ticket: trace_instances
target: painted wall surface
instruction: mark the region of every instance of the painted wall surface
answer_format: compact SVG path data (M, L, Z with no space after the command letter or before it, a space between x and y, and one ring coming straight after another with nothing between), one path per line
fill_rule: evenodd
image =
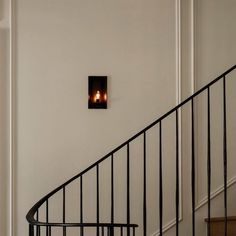
M15 53L16 57L16 89L15 172L15 236L27 235L28 230L25 215L31 206L44 195L70 177L82 170L175 105L176 99L176 3L170 0L111 0L103 0L98 2L90 0L42 0L38 1L26 0L18 0L15 5L16 29ZM234 29L236 2L232 0L220 0L195 1L194 11L196 16L195 33L195 89L198 89L234 63L236 54L234 45L236 33ZM182 0L181 16L182 24L182 98L191 94L191 59L193 55L191 49L191 8L190 1ZM109 101L108 110L87 110L87 79L88 75L108 75ZM171 149L165 148L165 176L168 182L165 192L166 196L174 195L174 145ZM141 171L142 156L141 139L130 148L137 147L132 150L133 181L137 183L133 190L138 196L140 190L136 187L143 180L135 171ZM190 192L188 188L183 188L184 201L182 230L186 236L191 234L189 211L191 205L189 201ZM150 195L148 207L151 219L148 224L150 235L156 231L157 210L155 199L159 193L155 191L154 195ZM189 186L190 165L189 160L190 148L182 151L184 186ZM190 140L190 132L188 128L189 109L183 112L182 143L187 147ZM174 210L171 197L166 197L165 206L165 222L169 222L173 217ZM174 143L172 123L166 123L168 134L165 138L167 145ZM204 235L205 230L203 221L205 208L198 213L199 235ZM149 157L154 157L157 151L156 140L148 147ZM150 158L147 164L151 174L155 171L156 159ZM205 197L205 184L199 184L198 201ZM7 40L1 42L0 48L7 58L6 46ZM147 189L151 189L157 174L147 176L152 182ZM133 221L140 220L141 212L134 212ZM155 137L157 129L147 134L148 138ZM1 39L8 38L1 25ZM118 212L117 219L124 219L124 212ZM134 208L142 203L140 199L132 203ZM124 197L116 203L118 208L125 201ZM7 72L1 69L1 79L6 77ZM117 164L121 169L124 163L117 158ZM199 168L200 183L205 177ZM200 115L197 119L204 127L205 123ZM117 174L117 182L125 180L125 176L121 177ZM6 196L1 199L0 204L4 205L7 200ZM197 155L205 154L205 145ZM216 189L220 183L217 178L214 182ZM7 165L7 161L1 158L2 166ZM94 190L95 185L89 182L89 188ZM6 109L4 104L0 111L2 115ZM199 101L199 111L205 108ZM94 213L91 209L88 219L92 218ZM216 214L222 214L221 209L217 209ZM0 19L5 18L4 14L0 12ZM204 161L199 161L198 166L204 165ZM235 130L235 124L231 124L231 130ZM205 139L198 143L199 149ZM89 210L93 204L84 206ZM2 88L7 87L3 80ZM3 182L0 188L6 188ZM236 114L231 114L232 121ZM88 175L88 180L94 178ZM8 96L4 92L0 95ZM1 123L8 123L5 119ZM105 173L107 167L103 166ZM104 178L104 183L109 180ZM1 224L7 224L1 220ZM100 187L106 189L105 185Z
M236 48L234 44L236 37L236 30L233 26L236 19L235 13L236 9L236 2L230 0L225 2L219 1L196 1L195 7L196 21L196 34L195 57L196 61L195 70L195 85L197 89L203 86L213 78L217 76L236 63ZM212 114L211 125L214 132L212 135L212 145L216 146L212 152L212 156L214 157L214 161L212 169L212 188L216 190L219 184L223 184L222 177L223 177L222 162L223 144L222 146L223 126L223 96L222 83L218 83L210 91L212 103L211 110ZM198 189L199 189L197 198L200 202L206 194L206 157L207 153L206 140L207 137L206 132L207 122L203 115L203 111L206 110L206 93L203 99L198 99L198 105L197 109L201 112L198 113L198 126L203 128L199 128L199 136L205 133L205 138L197 140L198 144L198 156L203 157L198 159L198 165L204 167L199 170ZM229 160L228 177L232 178L236 175L233 167L235 164L235 159L233 154L236 150L233 144L233 138L235 134L235 122L234 122L236 115L234 107L235 95L234 89L236 84L235 77L235 72L226 78L226 90L227 96L226 98L229 102L227 109L229 111L227 119L228 125L228 139L231 140L228 144Z
M236 2L231 0L225 1L190 1L184 0L182 3L182 72L182 98L186 98L192 92L199 89L218 76L236 63L236 48L234 45L236 34L235 27L232 26L236 19ZM195 98L195 146L195 152L197 172L196 187L196 235L206 235L206 225L203 219L207 218L207 204L200 207L207 195L207 112L207 93L200 97ZM211 126L212 130L211 137L212 177L211 193L214 194L222 187L223 181L223 97L222 82L215 84L210 90L211 108ZM191 114L190 106L186 106L182 111L182 142L184 146L182 149L182 159L183 167L182 171L183 183L183 218L180 224L180 235L192 235L191 200L191 149L189 148L191 144ZM228 113L227 117L228 159L228 182L235 182L235 171L232 166L235 166L235 147L232 143L236 134L235 119L236 118L235 105L236 72L233 72L227 79L226 85L227 95L227 107ZM212 217L221 216L224 214L223 197L222 193L212 200ZM234 206L235 189L235 185L228 190L228 215L235 215L236 210ZM175 235L175 226L166 234L169 235ZM192 81L188 80L192 77Z
M17 51L16 86L17 127L16 134L16 216L15 235L21 236L26 235L28 229L26 224L25 215L30 207L42 196L70 177L79 172L126 139L152 121L175 104L176 89L175 58L175 3L170 0L124 0L120 1L112 0L95 1L91 0L82 1L74 0L42 0L38 1L26 0L18 0L16 7L16 47ZM108 110L87 110L87 79L89 75L108 75L109 101Z
M8 215L9 209L8 207L9 203L9 171L8 173L9 165L9 127L9 66L9 1L0 1L0 235L7 235L9 227Z

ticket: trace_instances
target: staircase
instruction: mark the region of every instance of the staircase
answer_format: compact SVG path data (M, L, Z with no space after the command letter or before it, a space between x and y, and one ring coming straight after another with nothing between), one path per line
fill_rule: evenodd
M154 226L160 236L164 234L165 228L165 214L167 200L165 196L166 179L163 166L165 150L173 150L174 189L170 190L174 193L173 207L174 219L174 235L180 235L181 203L181 177L180 173L181 163L181 142L180 138L181 128L181 110L188 106L191 119L190 130L191 136L190 147L191 153L190 157L191 163L191 224L192 236L196 235L196 149L196 114L197 110L196 100L202 96L206 96L206 116L207 178L207 235L222 235L226 236L236 235L231 233L231 222L236 219L228 217L228 193L227 189L228 171L228 141L229 143L227 120L228 109L227 86L229 81L236 78L231 78L232 73L236 68L236 64L218 77L152 123L113 150L83 171L70 179L49 193L37 202L29 211L26 217L29 224L29 236L54 236L61 235L66 236L77 235L81 236L104 235L112 236L117 235L138 235L142 236L151 235L150 226L150 195L157 193L157 208L152 211L157 211L158 217ZM213 218L211 214L212 166L213 160L212 151L214 147L212 141L212 119L211 108L214 101L212 93L214 86L220 86L222 93L222 109L223 113L222 122L223 133L222 142L223 149L222 158L223 165L224 205L224 216L220 219ZM157 153L155 158L157 170L152 173L148 166L149 158L150 133L154 134L157 138L155 142ZM219 222L222 226L222 233L215 234L215 222ZM167 148L164 142L165 139L173 140L172 144ZM166 121L170 122L171 132L166 133ZM156 174L156 181L150 181L150 175ZM74 210L74 217L70 214L69 210ZM134 172L134 168L139 169L138 173ZM142 218L139 222L134 219ZM155 185L157 189L153 190Z
M211 227L211 232L210 236L219 236L224 235L225 225L225 217L218 217L214 218L211 218L210 221L207 219L204 220L208 223L207 224ZM227 227L228 231L227 236L235 236L236 234L236 217L234 216L232 217L227 217Z

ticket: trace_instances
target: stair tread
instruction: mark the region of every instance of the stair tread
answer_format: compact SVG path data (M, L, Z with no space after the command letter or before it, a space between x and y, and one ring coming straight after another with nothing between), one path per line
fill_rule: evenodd
M213 217L209 220L212 222L223 222L225 218L226 217ZM236 216L228 216L227 219L227 221L236 221ZM209 222L208 218L205 218L205 222Z

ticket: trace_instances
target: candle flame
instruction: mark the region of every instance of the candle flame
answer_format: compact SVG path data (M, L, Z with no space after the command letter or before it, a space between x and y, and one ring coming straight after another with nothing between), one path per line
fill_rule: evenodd
M96 102L100 102L100 100L101 96L100 91L97 91L94 97L94 101Z

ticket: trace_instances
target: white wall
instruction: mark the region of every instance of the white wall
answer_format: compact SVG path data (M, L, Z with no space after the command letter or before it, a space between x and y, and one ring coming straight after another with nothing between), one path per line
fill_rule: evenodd
M182 66L183 70L182 77L182 98L186 98L190 94L205 85L230 67L234 65L236 61L236 48L234 44L236 35L235 27L232 26L236 19L236 2L231 0L225 1L198 0L194 1L182 0L182 7ZM222 83L218 83L211 90L211 120L212 132L211 136L212 154L212 194L216 192L222 185L223 175L223 166L222 155L223 151L222 138ZM207 155L206 102L206 93L202 99L195 99L197 116L195 112L195 127L197 128L196 141L196 162L197 166L196 195L196 205L202 203L207 194L206 176L207 170L206 159ZM183 178L183 220L180 225L180 231L182 235L191 235L192 231L191 223L191 188L191 165L190 161L191 155L191 149L189 149L191 142L191 132L190 119L190 105L183 109L182 118L183 122L182 135L182 142L184 146L182 155L183 170L182 174ZM227 78L228 108L229 113L227 118L228 130L228 179L235 181L235 161L234 154L236 150L232 143L236 134L235 120L236 116L234 107L235 105L236 71ZM196 235L205 235L206 231L206 225L203 219L207 217L207 206L205 205L196 212ZM212 201L212 216L223 216L223 194L221 194ZM229 215L235 215L234 201L232 199L235 195L235 184L229 191L228 203L229 205ZM166 235L174 235L175 227Z
M9 171L8 173L9 165L9 118L9 30L9 1L2 0L0 3L0 235L7 235L9 227L9 213L8 215L9 210L8 205L9 207Z
M16 222L15 229L16 235L26 235L27 229L25 215L30 207L42 196L65 180L82 170L150 122L174 105L176 93L175 56L175 5L173 1L168 0L141 0L135 1L131 0L115 1L106 0L100 1L57 0L47 1L18 0L16 7L16 30L17 34L16 45L17 50L16 87L17 126L16 135L17 144L16 149ZM109 75L109 105L107 110L87 110L87 79L88 75Z
M234 25L236 18L236 2L231 0L225 1L205 1L199 0L195 2L195 85L195 89L198 89L236 63L236 49L235 45L236 35L236 31ZM218 171L222 163L222 159L223 147L222 143L223 129L223 111L222 106L223 102L222 95L222 83L218 83L210 90L212 103L211 109L212 113L212 118L211 123L212 127L215 132L212 136L212 145L216 146L211 155L214 157L213 176L213 189L216 189L222 182L223 173ZM235 71L233 74L228 76L226 84L227 96L229 103L227 108L229 112L227 119L228 123L228 136L229 140L233 140L232 133L235 133L235 122L234 122L236 115L234 107L234 89L236 85L235 76ZM199 192L197 197L199 202L206 194L206 189L203 188L206 176L206 168L200 170L198 183ZM203 126L199 130L199 136L203 134L206 138L206 120L199 111L198 118L198 127ZM206 157L206 139L199 138L198 141L198 155L201 157ZM234 164L233 155L229 155L229 178L235 177L235 170L230 167ZM206 95L203 99L198 99L198 108L200 112L207 108L203 104L206 99ZM235 147L229 142L228 147L231 153L235 153ZM201 166L205 166L206 162L200 157L197 165Z
M222 1L220 0L210 0L206 1L202 0L197 0L199 1L195 1L195 24L195 56L196 62L195 66L196 72L196 88L198 88L205 84L206 82L211 80L211 77L215 77L223 71L227 69L231 66L235 64L236 55L236 48L234 44L236 37L235 29L234 25L235 21L235 14L236 2L233 0Z
M16 109L15 184L16 188L15 203L15 235L26 235L28 230L25 215L30 207L42 196L67 179L80 171L126 139L174 105L176 101L176 21L175 2L168 0L131 0L113 1L104 0L97 2L90 0L56 0L46 1L18 0L15 7L16 13L16 53ZM235 62L235 31L232 25L235 21L235 0L219 1L207 0L209 1L194 1L196 18L195 33L195 78L196 90ZM191 8L190 1L182 0L182 98L191 93L191 59L193 55L191 49ZM87 79L88 75L109 75L109 106L107 110L87 110ZM185 143L189 141L189 132L183 128L183 139L186 135ZM183 154L183 160L189 156L187 149ZM184 166L187 173L189 167L187 162ZM156 227L151 223L151 234ZM171 163L171 155L165 160ZM168 222L171 210L167 214L166 218ZM200 198L205 194L200 191ZM189 214L184 212L184 219ZM173 164L165 168L173 168ZM182 189L187 194L189 190Z

